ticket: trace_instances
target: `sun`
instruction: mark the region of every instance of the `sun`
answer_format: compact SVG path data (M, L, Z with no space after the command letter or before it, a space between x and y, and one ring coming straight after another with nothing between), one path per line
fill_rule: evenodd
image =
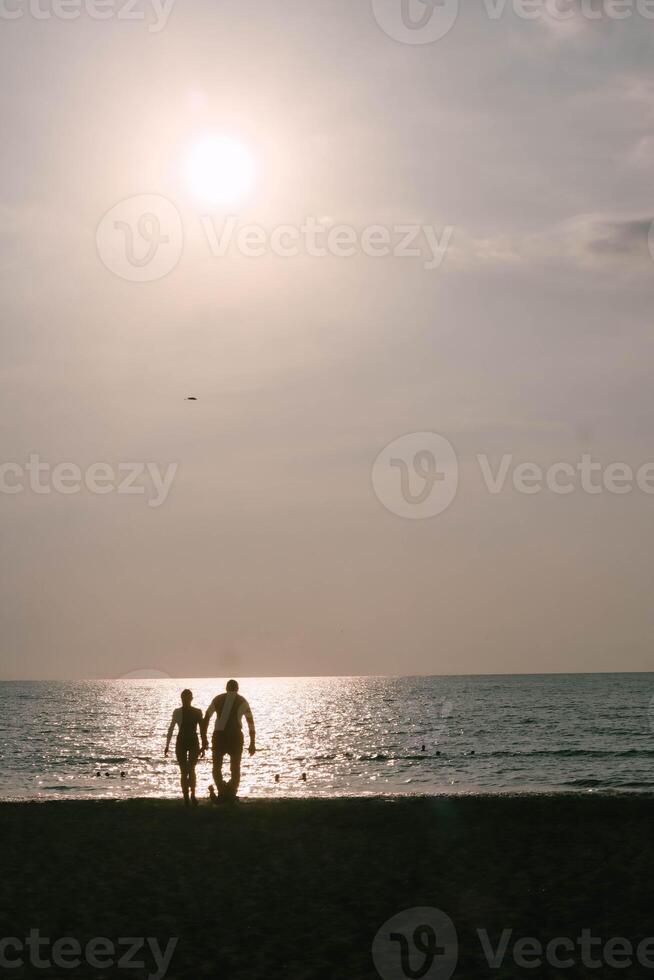
M230 136L210 134L205 136L196 142L189 148L184 161L184 180L189 193L201 204L214 207L232 207L242 203L252 190L255 181L256 171L254 157L246 146Z

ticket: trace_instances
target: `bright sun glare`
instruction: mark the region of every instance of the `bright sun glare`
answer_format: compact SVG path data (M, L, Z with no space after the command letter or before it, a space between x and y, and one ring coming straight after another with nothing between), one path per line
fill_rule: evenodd
M194 144L189 150L185 160L184 175L187 188L196 200L203 204L211 206L231 207L239 204L247 197L254 183L256 170L253 157L245 146L230 136L209 135Z

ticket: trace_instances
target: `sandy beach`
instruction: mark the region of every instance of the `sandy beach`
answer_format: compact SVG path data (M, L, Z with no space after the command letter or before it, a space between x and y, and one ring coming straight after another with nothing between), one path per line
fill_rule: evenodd
M82 944L95 937L157 937L162 949L173 936L179 938L166 975L171 978L213 977L354 980L378 976L371 952L372 941L385 921L407 908L434 907L450 916L458 935L458 977L535 975L506 957L501 969L490 969L477 931L482 928L496 948L503 930L512 929L511 938L535 937L546 943L554 937L577 937L584 928L603 940L625 936L635 945L654 932L651 823L654 801L645 797L499 796L419 799L244 802L230 809L201 806L192 812L171 801L23 803L0 805L0 833L4 846L0 930L3 937L27 937L31 929L48 938L73 937ZM153 976L154 966L112 969L38 969L25 960L23 967L6 972L11 976ZM598 971L578 961L561 976L597 976ZM620 970L622 976L642 976L647 972L638 966Z

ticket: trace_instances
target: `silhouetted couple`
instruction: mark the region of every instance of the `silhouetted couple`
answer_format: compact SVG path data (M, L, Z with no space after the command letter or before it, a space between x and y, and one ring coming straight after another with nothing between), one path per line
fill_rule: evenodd
M181 692L182 706L174 710L168 731L165 752L167 756L175 727L179 728L175 748L181 776L181 787L186 805L197 805L196 790L196 764L208 748L207 732L212 715L216 715L212 740L213 774L217 795L213 786L208 787L212 801L216 803L236 801L241 775L241 762L244 745L242 721L245 716L249 731L249 753L252 757L256 753L254 720L248 702L238 693L239 687L237 681L231 679L226 686L226 692L215 697L203 717L202 710L192 707L193 695L189 688ZM225 782L221 773L225 756L230 758L231 779Z

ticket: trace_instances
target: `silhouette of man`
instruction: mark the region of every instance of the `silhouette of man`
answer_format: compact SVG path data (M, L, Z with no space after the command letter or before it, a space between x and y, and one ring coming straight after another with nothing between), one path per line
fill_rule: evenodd
M204 755L204 746L201 751L198 730L203 731L203 715L200 709L192 707L193 694L188 688L181 692L182 706L174 710L168 731L164 755L168 756L170 744L175 727L178 727L175 751L181 774L181 784L185 805L189 805L189 791L192 804L197 806L197 801L195 793L196 785L196 775L195 768L199 757Z
M242 729L242 718L246 719L249 731L249 753L251 757L256 753L254 720L248 701L238 693L239 687L237 681L232 679L226 684L226 692L217 696L211 703L204 717L203 734L203 747L208 749L207 733L210 720L215 712L216 718L212 740L213 776L220 798L236 798L241 778L241 762L244 744ZM225 784L222 773L223 760L227 754L230 758L231 779Z

